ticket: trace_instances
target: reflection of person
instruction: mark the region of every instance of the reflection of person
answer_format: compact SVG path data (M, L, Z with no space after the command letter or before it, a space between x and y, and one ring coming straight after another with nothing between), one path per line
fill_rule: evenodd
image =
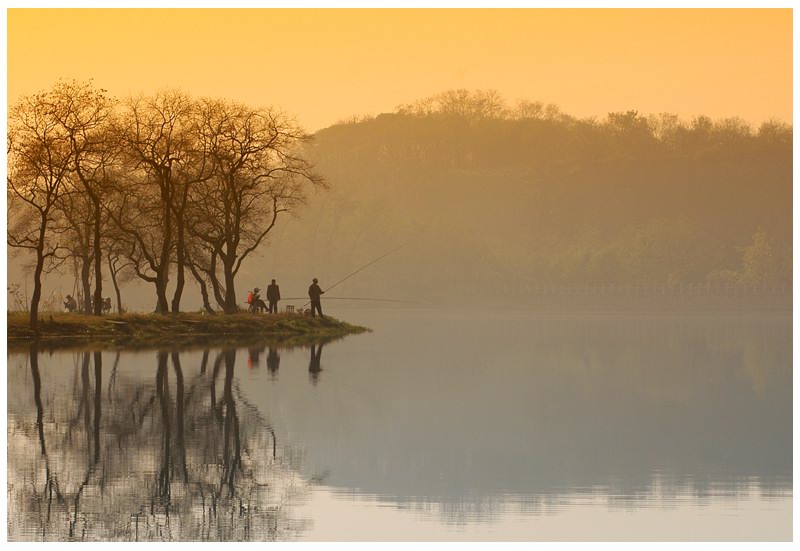
M311 378L312 383L316 384L319 374L321 371L321 353L323 345L321 343L317 349L317 345L311 344L311 353L309 365L309 371Z
M276 283L276 279L272 279L270 284L267 288L267 292L266 296L269 303L269 313L278 313L278 301L281 299L280 294L279 287Z
M277 348L269 347L268 349L267 364L267 368L271 375L276 375L280 365L280 357Z
M309 287L308 294L311 300L311 316L314 317L315 315L315 309L317 313L318 312L321 318L324 318L323 313L322 315L320 296L324 293L319 286L317 278L313 278L312 285Z
M265 349L261 348L248 348L248 368L252 369L260 365L260 353Z
M64 306L66 311L71 312L75 311L77 308L77 303L75 299L70 295L66 295L66 299L64 302Z

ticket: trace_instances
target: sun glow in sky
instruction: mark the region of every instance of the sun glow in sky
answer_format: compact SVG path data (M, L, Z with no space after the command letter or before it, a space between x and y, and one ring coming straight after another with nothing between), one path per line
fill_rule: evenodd
M673 112L687 119L703 113L712 117L739 116L755 124L770 118L792 121L792 12L788 9L658 9L395 10L267 9L193 10L13 9L8 11L8 99L11 104L24 95L48 88L59 78L94 79L95 84L118 96L177 86L194 95L222 96L255 105L276 105L293 114L311 132L350 116L388 112L400 105L453 88L497 89L509 103L526 98L559 105L568 115L603 117L607 112L635 109L642 113Z

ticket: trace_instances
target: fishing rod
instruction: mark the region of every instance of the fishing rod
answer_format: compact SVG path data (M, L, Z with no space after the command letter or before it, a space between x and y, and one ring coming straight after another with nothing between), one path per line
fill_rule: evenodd
M344 278L338 281L326 289L323 293L325 293L329 291L341 283L363 270L403 247L405 245L401 245L388 252L365 265L350 274ZM310 300L303 305L303 308L311 302Z
M409 303L419 303L419 301L406 300L402 299L384 299L378 298L356 297L329 297L325 300L346 300L369 301L396 302ZM288 297L287 298L283 298L280 300L301 300L306 297Z

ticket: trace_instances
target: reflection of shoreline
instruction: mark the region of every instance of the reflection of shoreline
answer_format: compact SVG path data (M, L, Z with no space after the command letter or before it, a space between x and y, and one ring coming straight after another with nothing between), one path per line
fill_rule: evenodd
M300 540L317 541L381 540L400 541L686 541L697 540L730 541L790 541L792 536L792 493L765 497L755 490L733 496L722 493L700 500L683 496L675 497L655 495L651 501L626 501L602 491L579 491L557 495L532 495L505 494L487 499L443 502L382 499L370 494L360 494L319 485L303 509L309 517L319 518L312 529L301 536ZM336 515L318 515L317 511L336 511Z
M545 491L529 494L502 492L492 495L434 496L402 496L364 493L341 487L325 485L323 490L340 499L357 499L378 504L393 504L399 508L420 511L435 509L446 512L491 510L500 514L504 506L514 506L529 514L549 514L558 512L559 508L583 501L602 503L610 510L623 510L630 511L642 508L670 507L681 504L708 506L714 501L735 503L740 500L758 499L766 502L793 498L793 476L758 476L725 478L716 476L715 480L698 482L691 476L666 476L661 473L654 473L648 482L632 486L628 484L615 484L569 487L555 487Z
M314 344L334 342L345 338L350 334L330 335L267 335L225 334L196 334L194 335L166 335L154 341L130 341L123 338L111 336L105 337L53 337L38 341L38 348L42 351L93 351L99 349L106 351L128 350L135 351L155 351L166 347L179 347L184 351L201 350L209 348L234 347L243 347L256 345L277 347L283 349L305 348ZM9 353L25 353L35 340L25 337L7 339Z

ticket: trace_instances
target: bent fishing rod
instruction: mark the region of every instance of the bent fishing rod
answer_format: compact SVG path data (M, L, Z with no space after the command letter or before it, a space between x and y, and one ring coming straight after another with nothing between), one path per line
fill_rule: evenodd
M338 281L326 289L323 293L326 293L332 289L371 265L381 260L387 256L398 250L405 245L401 245L386 253L372 261ZM307 306L311 302L310 300L301 307Z

